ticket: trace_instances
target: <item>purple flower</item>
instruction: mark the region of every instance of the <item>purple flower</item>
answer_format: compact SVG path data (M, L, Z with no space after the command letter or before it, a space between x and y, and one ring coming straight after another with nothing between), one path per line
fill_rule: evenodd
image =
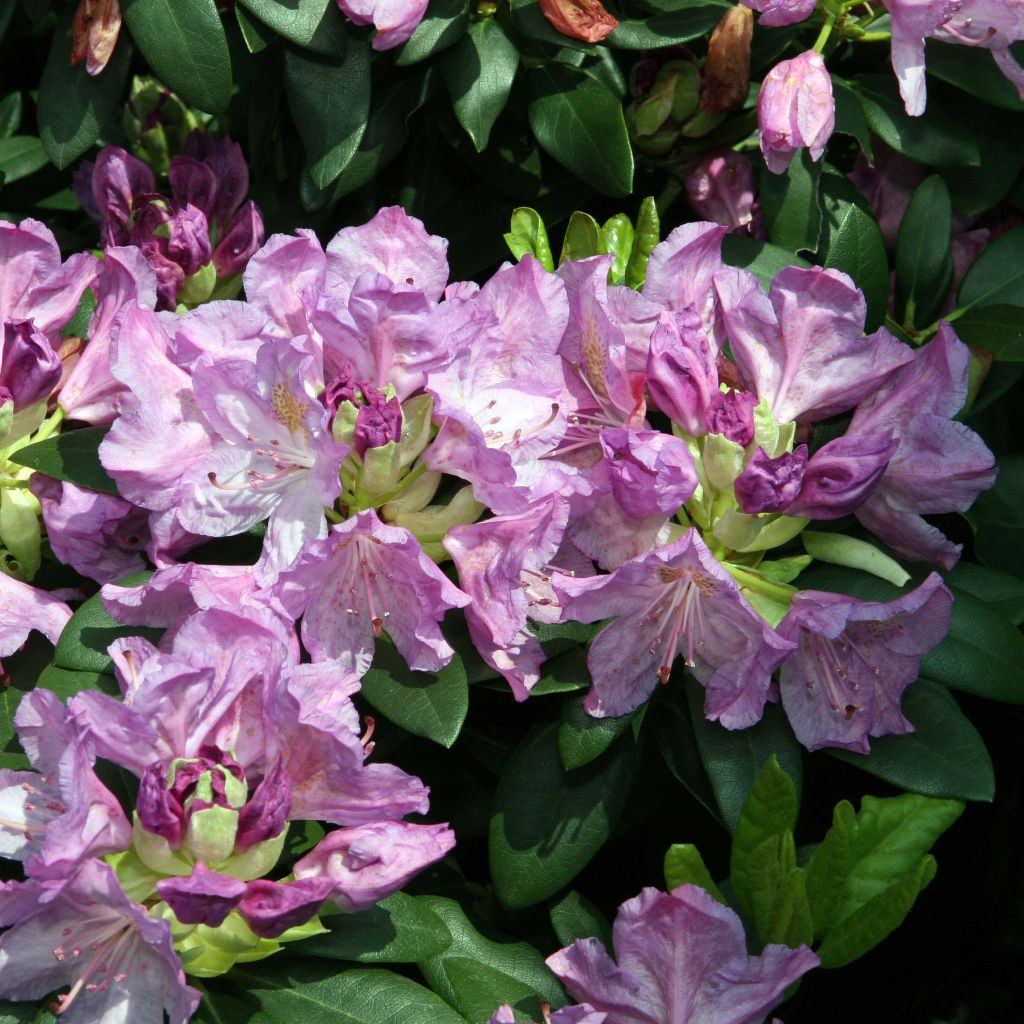
M1006 78L1015 86L1020 96L1024 100L1024 70L1013 55L1010 48L1012 44L1024 38L1024 22L1019 5L1013 0L965 0L955 8L951 17L943 23L933 36L946 42L985 47L990 50L997 65Z
M859 435L891 430L900 444L870 499L856 511L861 522L903 555L935 562L950 570L959 558L960 546L951 544L940 531L926 522L921 515L967 510L978 494L992 486L997 472L994 458L978 434L950 418L959 412L966 398L970 353L945 322L933 340L914 353L914 359L896 372L855 411L848 433Z
M759 12L761 16L758 20L758 25L769 26L784 26L798 23L808 18L814 10L815 0L743 0L744 4L753 10Z
M653 399L660 410L692 436L700 436L708 431L708 412L720 391L716 363L718 352L708 338L697 314L690 310L675 313L663 312L652 334L647 363L647 385Z
M546 960L572 997L592 1012L604 1012L614 1024L650 1024L667 1021L673 1024L759 1024L792 983L820 962L807 946L792 949L776 944L767 945L760 956L748 956L743 927L738 916L695 885L683 885L666 894L650 887L620 906L613 928L615 962L597 938L580 939Z
M821 158L834 128L835 112L831 81L822 56L815 51L807 51L797 57L777 64L763 80L758 100L758 120L760 132L760 146L769 170L777 174L784 173L797 149L806 147L815 162Z
M812 456L806 467L799 493L794 502L785 510L788 515L820 520L838 518L853 513L869 499L900 443L889 434L857 435L847 434L824 445Z
M757 403L755 396L747 391L731 388L727 391L713 395L708 407L707 418L707 433L720 434L742 447L746 447L753 439L755 435L754 410Z
M865 753L870 749L868 738L914 731L900 711L900 698L905 688L918 678L920 657L938 644L948 632L953 596L934 572L916 589L889 603L865 602L838 594L805 590L795 595L789 611L778 628L781 635L798 644L798 648L780 668L781 700L798 739L811 751L830 745Z
M359 676L366 674L373 657L376 639L385 630L412 669L435 672L448 663L454 652L438 628L447 610L465 605L470 601L424 554L416 538L407 529L383 524L373 510L367 510L332 528L326 539L308 542L293 567L280 575L277 594L293 616L302 615L302 639L315 660L340 659Z
M276 938L291 928L306 923L318 912L331 888L329 880L318 878L308 878L284 883L280 883L267 879L259 879L249 882L238 905L239 913L255 934L263 938Z
M933 35L954 13L960 5L956 0L884 0L891 17L891 59L907 114L917 117L924 112L926 104L925 59L925 39Z
M427 0L337 0L339 8L356 25L373 25L376 30L372 43L373 48L378 51L392 49L407 41L423 18L427 7Z
M504 676L517 700L525 700L538 680L544 655L538 638L527 629L528 618L547 622L557 605L550 589L551 571L547 569L562 541L569 513L566 500L553 496L531 505L521 513L493 517L482 522L450 528L443 542L458 568L461 586L470 599L464 610L472 641L485 662Z
M751 227L757 207L753 166L747 157L732 150L704 156L690 171L684 182L688 200L699 217L727 227L734 230Z
M544 1024L607 1024L608 1019L605 1013L585 1006L567 1006L546 1014ZM488 1024L516 1024L519 1020L510 1005L506 1004L498 1008L492 1016Z
M200 993L187 986L168 923L150 917L145 907L127 898L111 868L104 863L93 859L83 864L73 875L60 881L9 882L0 889L0 924L12 925L0 939L0 990L11 1000L38 999L65 985L71 988L56 998L56 1010L67 1024L102 1024L129 1020L136 1024L160 1024L166 1011L171 1024L186 1024L199 1005Z
M849 277L833 269L787 267L777 274L766 297L755 277L747 271L733 269L719 274L715 280L731 350L744 385L769 404L778 422L823 419L848 409L873 391L898 367L913 360L915 352L883 329L871 335L862 335L867 308L862 294Z
M585 622L613 619L591 642L588 659L592 685L584 706L597 717L624 715L647 700L659 680L667 681L677 654L683 653L687 665L707 688L705 714L731 729L748 727L760 719L769 691L772 672L793 646L778 636L750 606L731 577L716 560L694 528L678 540L628 561L610 575L583 579L554 577L553 585L567 619Z
M202 924L212 928L218 928L238 904L247 889L246 883L236 878L207 869L201 861L196 861L190 876L173 876L159 880L155 885L161 898L170 906L179 922L188 925Z
M300 880L322 880L328 883L326 895L344 910L354 912L366 909L403 887L414 875L446 855L455 846L455 834L445 825L418 824L382 821L331 831L317 846L294 865L295 877Z
M45 400L59 383L62 373L61 361L45 334L36 329L31 321L8 319L3 324L3 337L0 343L0 388L13 402L16 409L20 410Z
M606 467L615 499L627 514L639 520L659 514L671 516L693 495L699 481L692 456L686 443L672 435L650 430L628 430L619 428L602 431L600 436Z
M800 491L808 461L808 450L806 445L800 445L791 453L785 452L774 458L768 456L762 448L758 448L734 483L736 497L741 511L751 515L761 513L777 513L788 509Z
M71 616L71 612L67 605L50 594L13 578L0 571L0 658L10 656L23 645L32 630L38 630L55 644Z
M137 210L148 200L157 196L155 177L148 166L119 147L109 145L100 151L89 173L76 177L75 184L85 207L94 209L101 225L101 241L104 247L129 244ZM85 202L91 196L91 203Z
M384 393L369 385L362 385L361 390L365 403L360 405L354 429L354 446L358 455L363 458L367 449L381 446L401 440L402 424L402 409L396 397L388 398Z

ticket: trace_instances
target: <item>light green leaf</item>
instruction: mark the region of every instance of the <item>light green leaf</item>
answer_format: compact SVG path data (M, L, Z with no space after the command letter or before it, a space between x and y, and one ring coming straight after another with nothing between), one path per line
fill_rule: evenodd
M691 844L673 844L666 853L664 861L664 872L667 890L671 890L685 884L696 884L723 905L729 905L713 880L697 848Z
M812 558L828 563L862 570L887 581L900 588L910 579L909 574L893 559L871 544L846 535L805 530L800 536L807 552Z

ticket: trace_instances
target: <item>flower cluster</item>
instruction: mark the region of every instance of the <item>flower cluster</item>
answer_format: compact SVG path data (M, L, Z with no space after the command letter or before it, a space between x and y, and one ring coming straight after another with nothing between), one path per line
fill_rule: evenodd
M705 222L681 226L651 253L642 291L607 283L612 256L565 262L552 273L529 255L479 285L449 281L445 242L397 207L337 234L325 248L310 231L274 236L256 252L262 230L231 145L192 136L168 168L172 199L158 197L149 170L121 150L104 150L92 171L91 193L104 226L105 255L60 261L53 238L37 224L4 225L0 435L5 451L58 430L63 417L109 427L98 455L118 494L104 494L2 463L5 569L0 575L0 655L10 655L34 627L55 641L71 614L65 598L28 586L35 567L6 502L20 502L39 548L39 514L56 556L99 584L106 610L122 624L163 630L158 644L132 635L109 647L120 694L30 692L17 710L17 733L35 771L0 772L0 852L23 861L27 880L0 887L0 988L9 998L37 998L66 985L55 1007L70 1021L188 1019L199 997L185 978L213 976L319 930L322 915L368 908L453 847L448 827L401 820L428 811L426 786L394 765L368 761L374 746L353 702L384 634L412 671L439 672L454 656L441 621L461 608L481 660L525 701L545 661L535 624L605 622L589 649L591 715L622 716L638 708L682 661L706 689L705 716L731 730L749 727L779 698L801 743L867 752L870 737L910 731L899 698L948 627L952 596L936 573L888 604L794 587L807 558L786 551L809 523L853 516L900 555L951 568L960 550L923 515L963 510L995 479L992 454L956 417L967 396L968 353L948 325L918 350L882 330L865 335L865 300L849 277L831 269L786 267L765 292L753 274L722 262L723 227ZM665 894L647 890L623 907L616 928L617 967L595 939L577 943L550 960L578 1003L553 1021L702 1020L701 999L723 1020L759 1020L816 958L804 946L747 957L738 919L694 886ZM182 559L205 540L240 534L267 524L256 565L214 566ZM86 338L60 338L87 285L97 300ZM338 826L298 850L286 843L292 821ZM242 277L244 301L198 286L210 266L215 279ZM122 806L107 787L110 765L132 781L133 807ZM132 586L117 582L148 563L157 571ZM682 987L664 990L660 978L670 960Z

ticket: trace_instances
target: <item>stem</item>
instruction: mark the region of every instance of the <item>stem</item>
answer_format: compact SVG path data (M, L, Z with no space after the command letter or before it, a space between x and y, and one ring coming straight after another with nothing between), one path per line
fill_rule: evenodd
M877 32L865 33L857 38L856 42L883 42L891 40L891 31L875 31Z
M831 10L826 13L826 19L818 36L812 48L817 53L822 54L831 35L837 16L836 12Z
M60 427L66 415L65 411L62 406L58 404L53 414L46 420L41 425L35 434L34 441L42 441L54 434Z
M326 507L324 509L325 516L330 522L336 524L340 524L345 521L340 514L335 509Z

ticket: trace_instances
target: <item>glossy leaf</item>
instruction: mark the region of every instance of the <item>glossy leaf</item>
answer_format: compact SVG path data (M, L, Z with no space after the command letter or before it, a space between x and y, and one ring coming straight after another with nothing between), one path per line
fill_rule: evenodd
M585 72L562 65L550 64L529 73L532 98L529 105L529 123L538 142L558 162L606 195L615 196L627 195L633 188L633 157L620 101L604 84Z
M513 210L510 232L504 235L505 240L516 259L520 260L528 253L538 260L546 271L554 271L554 263L550 244L543 218L533 208L521 207Z
M210 113L222 113L230 103L232 83L231 63L225 31L214 0L120 0L124 21L134 41L156 74L188 103Z
M38 678L37 685L55 693L65 702L78 693L95 690L114 697L121 697L121 692L113 675L104 673L66 670L51 664L45 668Z
M871 132L868 126L860 99L849 83L833 75L832 84L835 107L835 132L847 135L855 138L860 148L869 160L873 159Z
M970 594L994 608L1016 625L1024 623L1024 579L995 569L962 560L946 577L949 584L955 587L958 592Z
M1024 307L1024 227L1018 227L1007 232L992 242L968 270L960 286L957 298L960 309L1008 304Z
M744 236L729 234L722 240L722 260L729 265L746 269L756 276L766 289L778 271L787 266L809 266L806 261L795 256L792 252L775 245Z
M449 957L444 960L443 968L455 994L455 1002L460 1012L470 1024L488 1024L496 1008L502 1004L508 1004L521 1014L532 1018L540 1016L540 1001L536 992L500 969L464 957Z
M953 263L950 244L952 228L952 206L948 190L941 177L932 174L916 189L900 224L895 260L897 292L905 308L904 323L923 327L930 323L944 305L953 276Z
M660 240L660 220L656 202L653 197L647 196L641 202L636 221L632 249L627 263L624 284L635 289L642 289L645 279L649 256Z
M29 176L48 164L49 160L40 139L30 136L13 136L0 139L0 172L3 176L3 181L8 184Z
M496 894L508 908L528 907L554 894L577 875L605 843L628 800L638 761L638 747L628 732L600 758L573 772L565 772L560 758L557 722L549 721L536 726L514 750L498 783L490 829L490 863Z
M642 709L617 718L595 718L584 709L582 698L565 700L562 707L562 717L558 733L559 750L564 768L568 771L584 766L599 756L637 719L638 713L642 719Z
M807 150L802 150L784 174L761 173L758 197L762 207L765 227L770 242L793 253L802 251L815 252L818 246L821 223L821 209L819 199L820 162L813 162Z
M11 461L36 470L48 476L109 494L117 494L116 486L99 461L98 448L109 428L102 426L68 431L27 446L10 455Z
M344 52L346 44L345 20L335 0L288 0L287 4L279 0L236 0L262 22L291 42L305 49L329 56L336 56Z
M655 696L650 717L650 727L653 731L659 750L671 773L716 820L722 822L719 809L700 755L686 699L679 687L665 687Z
M566 230L559 258L559 265L569 260L580 260L589 258L602 252L600 229L593 217L580 211L575 211L570 217Z
M725 6L716 4L708 4L701 6L687 7L680 10L662 12L642 20L623 19L609 36L607 42L616 48L626 50L644 50L670 46L695 39L712 30L724 14Z
M1013 85L1000 70L993 59L991 51L980 47L970 47L929 39L926 44L926 62L928 74L958 87L968 94L972 101L981 101L995 107L1010 111L1024 111L1024 102Z
M412 65L444 50L458 42L466 32L469 24L468 0L432 0L423 19L414 31L411 37L397 52L396 65L401 66Z
M721 903L728 904L713 880L697 848L691 844L673 844L666 853L664 861L664 872L667 890L671 890L685 884L694 884L703 889Z
M551 908L549 914L552 926L562 946L567 946L578 939L592 937L597 937L608 950L612 948L611 926L598 909L584 896L575 890L571 890Z
M1024 307L1016 305L996 304L975 307L954 322L955 334L966 344L988 350L998 362L1024 363Z

